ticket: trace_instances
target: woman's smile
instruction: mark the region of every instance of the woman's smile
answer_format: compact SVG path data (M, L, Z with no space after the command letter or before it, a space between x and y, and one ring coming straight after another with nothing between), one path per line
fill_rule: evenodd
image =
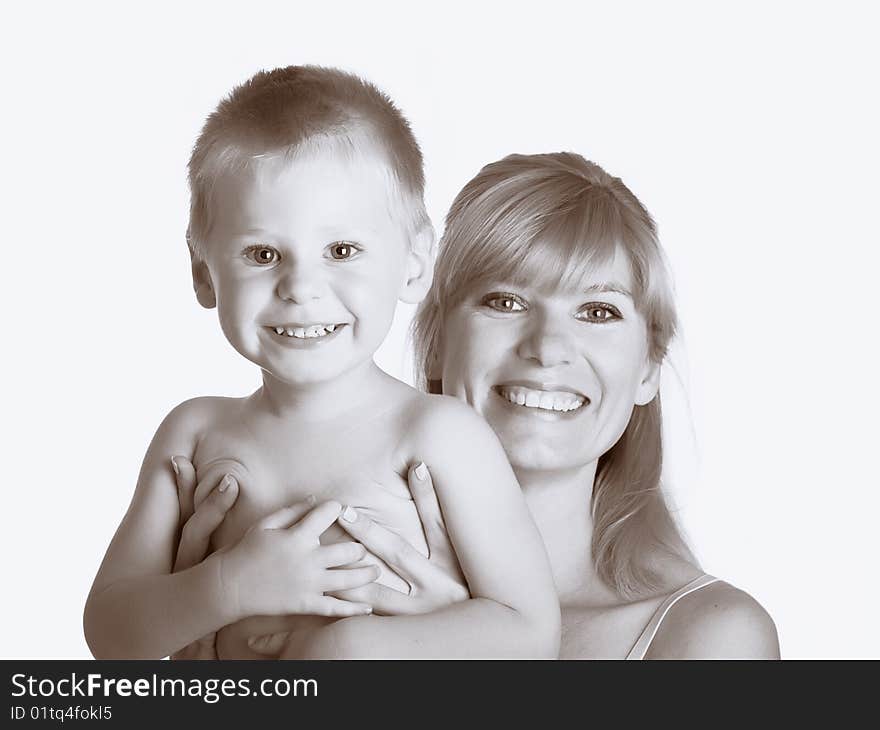
M538 383L527 381L509 382L493 386L491 390L509 404L522 408L526 411L533 411L535 415L550 415L559 416L572 414L590 403L589 398L571 388L562 385Z

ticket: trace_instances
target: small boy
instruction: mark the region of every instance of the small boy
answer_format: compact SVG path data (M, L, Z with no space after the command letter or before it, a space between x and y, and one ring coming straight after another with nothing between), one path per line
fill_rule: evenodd
M182 403L165 418L148 449L132 501L95 580L84 614L87 638L95 657L162 657L215 630L219 658L255 658L247 638L290 631L300 656L316 658L376 653L388 656L555 656L558 646L558 604L544 548L503 451L489 427L465 405L447 397L424 395L382 372L372 360L391 324L397 300L416 302L426 293L432 274L433 232L423 204L423 158L406 120L386 96L368 83L340 71L315 67L292 67L259 73L232 92L208 119L190 158L191 209L188 235L195 293L203 307L217 308L221 327L232 347L262 370L263 386L246 398L203 397ZM427 554L421 526L405 480L408 465L419 459L428 464L472 598L427 615L396 617L369 616L370 607L328 596L375 580L406 591L405 584L334 524L345 504L391 529ZM169 457L188 455L199 473L198 504L212 488L243 487L213 540L217 552L189 570L171 573L177 543L178 500ZM310 494L320 503L304 517L282 507L303 501Z

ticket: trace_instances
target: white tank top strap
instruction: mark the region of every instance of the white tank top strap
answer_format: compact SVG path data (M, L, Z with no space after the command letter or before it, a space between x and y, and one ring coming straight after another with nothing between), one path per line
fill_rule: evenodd
M665 616L675 603L685 596L718 581L718 578L704 574L684 586L668 597L657 609L627 656L626 660L640 660L644 658Z

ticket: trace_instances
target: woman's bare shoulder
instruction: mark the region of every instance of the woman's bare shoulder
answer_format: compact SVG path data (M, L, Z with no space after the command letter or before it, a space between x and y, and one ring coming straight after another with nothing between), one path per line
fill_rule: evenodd
M666 615L650 647L647 658L656 659L712 659L717 658L772 659L779 658L779 648L776 627L768 612L749 594L723 581L718 581L685 596L676 602Z

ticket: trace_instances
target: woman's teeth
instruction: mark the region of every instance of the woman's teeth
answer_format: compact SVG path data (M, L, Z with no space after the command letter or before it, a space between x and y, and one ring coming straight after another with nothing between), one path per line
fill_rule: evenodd
M558 391L542 391L520 386L500 386L498 390L499 394L510 402L524 407L564 412L568 412L578 409L586 402L586 398L568 392Z
M336 323L326 325L314 325L307 327L295 327L291 328L277 327L274 328L275 333L279 335L285 335L289 337L299 338L301 339L322 337L334 332L337 327Z

